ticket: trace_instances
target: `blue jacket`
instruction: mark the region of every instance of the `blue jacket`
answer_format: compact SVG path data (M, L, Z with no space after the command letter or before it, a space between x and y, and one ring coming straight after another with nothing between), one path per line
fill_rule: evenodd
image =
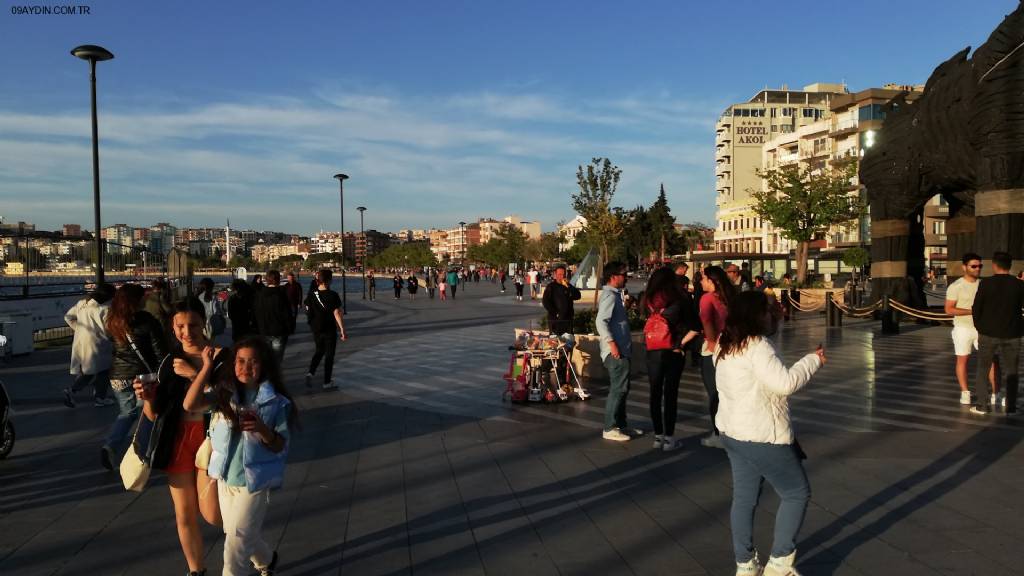
M282 484L289 444L287 437L285 447L280 453L275 453L265 447L254 433L242 432L241 448L247 489L252 493L260 490L279 488ZM232 435L235 431L230 420L220 417L214 424L210 434L212 449L209 465L208 473L211 478L224 480L227 474L229 448ZM289 400L277 394L269 382L263 382L259 388L255 401L259 418L269 426L273 426L282 410L287 411L290 405Z
M598 310L595 323L600 340L600 353L603 360L611 354L609 343L613 341L617 344L621 357L627 360L631 358L631 338L628 317L622 302L621 291L609 285L604 285L599 297Z

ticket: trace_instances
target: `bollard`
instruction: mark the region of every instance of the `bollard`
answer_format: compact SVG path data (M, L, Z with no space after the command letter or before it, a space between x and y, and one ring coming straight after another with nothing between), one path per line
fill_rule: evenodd
M826 315L827 327L838 327L842 325L842 311L834 301L834 293L830 291L825 293L826 303Z
M899 334L899 324L896 313L890 305L888 295L883 296L883 304L881 313L882 327L882 334Z

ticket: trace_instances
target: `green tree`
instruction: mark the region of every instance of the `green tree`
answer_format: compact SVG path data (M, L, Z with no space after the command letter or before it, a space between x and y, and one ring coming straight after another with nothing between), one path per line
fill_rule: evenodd
M626 211L620 208L613 208L622 224L621 242L619 243L625 252L625 259L629 262L640 266L640 261L648 256L655 247L654 242L654 236L648 211L642 206L638 206L632 210Z
M564 241L564 234L551 232L549 233L543 233L540 238L527 240L524 255L525 259L536 261L551 261L557 259L560 253L559 247Z
M857 246L849 248L842 253L842 259L843 263L855 269L852 277L856 280L859 271L870 261L870 254L865 248Z
M675 229L675 219L672 215L667 200L664 185L662 184L659 192L659 196L647 211L647 218L654 243L654 249L658 251L660 260L664 261L666 253L672 253L673 248L677 247L679 243L677 238L678 234Z
M334 252L325 252L323 253L311 254L305 261L304 268L308 270L316 270L327 267L340 267L343 261L342 254Z
M797 283L802 284L806 277L809 243L818 235L825 233L833 226L849 225L864 214L866 207L861 199L851 193L851 180L856 174L856 161L845 161L826 168L791 165L765 171L756 170L757 175L765 182L763 189L747 189L755 201L753 208L756 214L779 230L783 237L797 242L796 258L797 262Z
M436 259L425 242L409 242L407 243L393 245L376 255L368 258L368 264L374 268L416 268L436 265Z
M270 262L268 269L275 269L285 273L288 271L302 269L304 260L302 256L297 254L293 254L282 256Z
M598 248L600 258L597 267L598 276L603 275L603 265L608 262L611 244L622 233L622 224L617 214L613 212L611 203L621 176L621 170L606 158L593 158L591 162L585 169L582 165L578 166L577 181L579 192L572 195L573 209L587 220L586 232L590 242Z

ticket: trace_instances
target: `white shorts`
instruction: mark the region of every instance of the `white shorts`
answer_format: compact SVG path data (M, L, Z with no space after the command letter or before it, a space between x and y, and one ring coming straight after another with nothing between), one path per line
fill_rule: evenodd
M952 337L954 344L955 356L970 356L972 348L977 351L979 347L978 338L978 333L975 327L959 327L955 326L952 330Z

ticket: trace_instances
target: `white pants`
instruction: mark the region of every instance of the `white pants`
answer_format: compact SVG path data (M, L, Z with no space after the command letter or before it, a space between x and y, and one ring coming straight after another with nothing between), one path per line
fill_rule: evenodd
M269 501L269 490L265 489L251 494L247 488L230 486L221 481L218 485L219 504L223 520L223 526L226 538L223 558L223 576L247 576L251 574L253 564L259 569L267 566L273 560L273 553L262 537L262 528Z

